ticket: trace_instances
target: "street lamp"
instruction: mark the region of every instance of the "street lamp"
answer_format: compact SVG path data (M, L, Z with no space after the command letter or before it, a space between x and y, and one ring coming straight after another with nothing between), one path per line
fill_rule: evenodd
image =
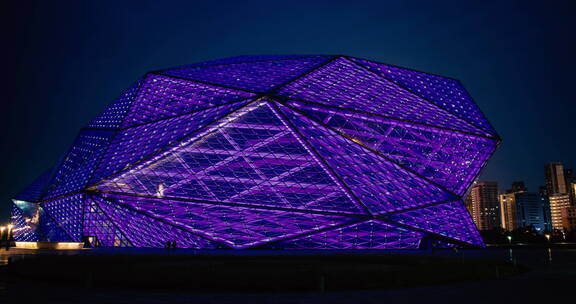
M551 236L552 235L548 234L543 235L545 236L548 242L550 242L550 238Z
M512 238L512 236L510 235L508 235L507 238L509 242L509 244L511 244Z

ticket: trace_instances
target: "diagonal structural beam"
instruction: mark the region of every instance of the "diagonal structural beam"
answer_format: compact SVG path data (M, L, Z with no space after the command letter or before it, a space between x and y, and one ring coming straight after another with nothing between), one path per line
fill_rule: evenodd
M311 117L295 108L294 108L287 104L281 103L286 107L311 120L332 131L347 139L351 144L359 145L368 150L374 153L387 161L395 164L399 166L406 171L411 173L423 180L431 184L456 197L460 197L451 191L440 185L421 175L409 168L395 161L384 155L380 152L358 141L354 140L347 135L325 124L318 120L313 117Z
M98 186L116 177L132 172L136 169L152 162L164 156L166 152L178 146L182 146L184 142L192 136L201 137L215 126L217 126L220 121L227 121L231 116L245 108L248 107L261 99L261 97L254 100L225 115L220 120L214 120L197 130L187 133L172 143L147 155L146 155L134 163L127 165L124 169L103 178L98 182L95 183L91 186L89 186L85 189L90 189Z
M350 62L371 73L388 81L392 82L400 88L417 96L426 101L430 104L436 107L440 110L450 114L459 119L465 122L479 130L480 130L488 134L492 135L490 132L479 126L467 120L460 116L450 112L446 109L424 97L410 89L391 79L389 79L380 74L374 72L370 69L364 65L360 63L355 60L350 60L350 57L346 56L343 58Z
M355 202L358 207L366 213L370 214L369 210L361 201L346 185L338 176L334 171L313 147L310 143L297 129L290 121L278 108L276 104L275 105L276 100L272 99L270 103L273 110L275 114L291 131L298 140L309 152L323 169L327 172L334 182L335 182L351 201Z

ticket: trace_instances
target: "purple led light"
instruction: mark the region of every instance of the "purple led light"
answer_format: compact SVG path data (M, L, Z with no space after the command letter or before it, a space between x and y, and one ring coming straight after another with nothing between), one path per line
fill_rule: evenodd
M46 213L42 206L34 203L23 201L14 200L12 211L13 234L16 241L62 241L66 242L73 240L54 220L50 215Z
M83 230L83 235L88 239L93 246L112 247L133 247L133 245L122 232L121 232L116 223L112 222L111 218L104 213L92 196L87 196L84 203Z
M255 61L244 63L240 63L221 65L214 65L202 67L184 68L180 68L162 71L161 73L165 75L178 77L192 80L201 81L248 90L259 92L266 92L303 74L329 61L331 57L315 56L289 60L277 60Z
M11 223L13 224L13 228L12 232L15 240L22 241L40 241L39 237L36 231L37 227L36 223L30 223L29 219L32 217L28 216L25 216L24 211L15 204L12 204L12 212Z
M56 197L85 188L90 178L91 174L99 163L106 149L109 145L114 133L109 131L89 130L82 130L76 140L55 172L50 184L45 191L46 193L43 199L48 199Z
M452 79L416 71L368 61L360 59L354 58L352 60L364 66L368 69L388 79L430 101L436 105L455 115L464 119L493 135L498 135L459 81Z
M230 89L163 76L161 75L149 74L143 82L128 115L121 126L125 128L131 126L144 124L180 115L191 112L196 112L217 106L249 98L256 94Z
M207 239L184 230L175 225L171 225L144 215L133 210L117 205L113 201L93 196L91 198L109 218L115 223L117 227L130 242L134 247L164 247L167 241L176 241L178 246L182 248L198 248L215 249L221 247L220 245Z
M86 126L89 128L116 129L120 127L132 104L134 100L143 81L144 80L140 79L111 104L101 113Z
M41 205L44 210L51 218L55 220L62 229L75 241L82 241L82 213L84 197L84 194L76 194L44 202Z
M163 247L166 241L176 241L179 247L192 248L361 249L417 249L425 236L446 247L468 244L482 246L482 241L460 199L495 150L499 137L458 81L359 59L337 56L241 56L149 73L130 88L85 127L59 163L15 197L12 215L17 240L88 241L94 246Z
M247 248L282 238L294 236L305 233L352 221L353 218L337 215L329 215L295 211L265 209L208 203L193 202L114 195L109 194L105 196L112 204L116 203L129 212L131 210L138 211L148 217L162 219L172 225L194 233L199 236L218 242L227 248ZM156 238L163 237L157 234Z
M115 136L113 142L109 146L102 159L98 168L94 171L91 181L97 182L106 177L121 172L128 167L136 163L160 150L175 144L181 139L203 127L214 122L244 105L241 101L233 104L225 105L162 120L156 122L152 124L141 125L119 131Z
M179 70L187 68L203 67L208 66L226 65L240 63L248 63L265 61L277 61L299 59L310 59L310 57L315 58L322 57L324 56L308 55L271 55L269 56L238 56L208 61L193 64L184 66L181 66L177 68ZM166 70L172 70L171 68Z
M422 238L424 234L395 226L376 220L369 220L364 222L348 225L344 227L336 228L296 238L285 240L268 245L267 248L280 249L381 249L418 249Z
M384 218L401 224L417 228L440 235L475 245L482 246L483 242L477 230L462 201L458 201L441 204L423 208L411 211L394 214L386 216Z
M367 146L381 153L406 167L460 195L465 193L470 183L486 163L497 142L489 138L428 127L380 117L359 115L350 111L335 109L293 101L287 103L304 114L334 130L360 141Z
M462 131L484 135L485 131L479 130L465 121L412 93L402 89L394 83L361 67L345 58L340 58L328 64L299 79L294 81L283 87L277 92L281 95L294 99L301 99L322 104L385 116L418 123L422 123Z
M49 186L55 172L55 169L49 169L41 175L23 190L15 195L14 199L18 200L36 202L41 201L45 193L47 187Z
M224 122L207 129L204 133L185 141L155 158L115 178L109 180L98 186L99 190L155 196L160 192L159 185L162 184L162 196L176 198L214 201L316 211L364 214L361 208L357 206L346 192L298 138L296 134L285 124L269 105L270 100L262 100L238 111Z

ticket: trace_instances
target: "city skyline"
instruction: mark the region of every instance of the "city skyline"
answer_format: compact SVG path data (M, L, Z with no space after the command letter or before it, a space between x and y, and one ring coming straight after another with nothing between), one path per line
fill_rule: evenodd
M498 185L498 181L477 181L473 184L466 202L466 206L479 230L492 230L501 228L507 231L514 231L518 229L530 227L540 234L555 231L561 231L572 234L576 231L576 177L572 168L567 168L560 162L549 162L544 165L544 183L538 190L528 189L523 181L515 181L504 191L498 191L505 185Z

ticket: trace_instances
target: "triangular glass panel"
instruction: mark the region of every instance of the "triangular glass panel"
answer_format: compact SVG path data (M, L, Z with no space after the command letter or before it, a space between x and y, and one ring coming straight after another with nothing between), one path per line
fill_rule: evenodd
M46 192L46 190L49 186L55 172L54 167L44 173L40 176L24 189L14 196L14 199L32 202L36 202L41 201Z
M101 194L105 197L154 218L161 218L168 223L178 226L233 248L247 248L281 238L288 237L321 229L345 223L355 219L350 217L334 215L316 214L309 212L293 212L285 210L276 210L209 203L190 202L177 200L149 198L133 196L110 194Z
M260 92L267 92L317 67L331 59L331 57L317 56L288 60L270 61L242 63L191 68L184 68L160 71L163 74L188 79L207 82L224 86Z
M463 202L459 200L453 202L436 205L400 213L393 214L385 216L384 219L423 230L452 239L479 246L484 246L482 239Z
M315 211L364 214L363 207L355 204L339 183L274 111L266 101L261 101L241 109L201 134L184 141L180 145L156 158L98 186L99 190L163 197L204 200Z
M91 197L87 196L85 200L84 211L83 236L86 237L91 244L96 247L132 247L132 243L124 235L110 220Z
M68 196L45 202L41 204L42 207L47 214L56 221L59 226L66 231L68 235L72 237L73 241L79 242L82 241L82 215L84 194L76 194L74 195Z
M121 125L128 112L133 101L137 94L141 84L144 80L140 79L127 90L117 99L111 104L100 114L87 125L87 128L114 129L118 129Z
M224 88L166 76L153 74L149 74L145 79L136 98L133 103L127 116L122 125L125 128L131 126L138 125L202 110L213 107L249 98L255 96L255 94L242 91Z
M279 106L302 135L327 163L359 199L374 215L411 208L432 203L453 200L455 196L433 184L366 148L361 142L346 138L326 128L296 112L284 106Z
M112 143L103 158L99 166L91 180L91 184L97 182L104 178L117 173L128 167L169 147L178 143L178 141L196 132L210 124L214 123L221 118L249 103L249 101L246 101L212 108L201 111L167 119L144 125L134 127L123 130L116 135Z
M16 241L28 242L32 242L39 241L38 227L39 223L39 217L35 221L31 221L33 214L28 213L28 215L25 213L27 212L19 207L26 209L31 209L29 208L38 206L31 203L20 201L14 200L14 203L12 205L11 224L14 225L12 229L13 236ZM28 204L30 204L28 208L27 208Z
M40 214L39 237L39 241L56 242L68 242L75 241L72 237L53 220L50 215L46 213L42 207L39 207Z
M234 64L239 63L245 63L261 61L289 60L302 58L313 57L320 57L313 55L249 55L245 56L238 56L208 61L198 63L179 67L173 69L179 69L199 67L207 66L222 65ZM171 68L166 70L172 70Z
M293 99L300 99L339 108L344 108L361 112L378 115L393 119L418 123L482 135L486 135L485 131L479 130L465 121L444 110L414 94L399 87L394 83L366 70L354 63L344 58L340 58L279 89L277 94Z
M341 132L392 159L399 164L438 184L459 195L463 195L468 187L486 164L489 157L496 148L498 142L494 139L456 132L372 116L362 115L353 112L293 101L288 101L287 104L322 124Z
M471 97L459 81L453 79L416 71L383 64L355 58L351 58L351 60L357 62L371 71L384 77L404 87L453 114L479 127L497 137L498 135Z
M80 190L84 188L88 182L106 149L114 136L114 132L90 130L82 130L79 135L61 163L55 169L56 171L50 185L47 189L47 193L44 199L49 199Z
M423 235L422 233L399 227L376 220L369 220L367 221L353 224L342 227L327 230L303 236L277 242L265 246L266 248L279 249L301 249L336 250L381 249L418 249Z
M150 217L126 207L116 204L109 198L100 198L92 195L92 198L117 226L131 241L135 247L161 247L165 246L166 242L176 242L177 248L213 249L222 248L223 246L178 227Z
M60 241L64 242L71 241L71 237L47 214L39 204L17 200L13 200L13 223L15 223L14 232L15 238L17 241L26 240L60 242Z

